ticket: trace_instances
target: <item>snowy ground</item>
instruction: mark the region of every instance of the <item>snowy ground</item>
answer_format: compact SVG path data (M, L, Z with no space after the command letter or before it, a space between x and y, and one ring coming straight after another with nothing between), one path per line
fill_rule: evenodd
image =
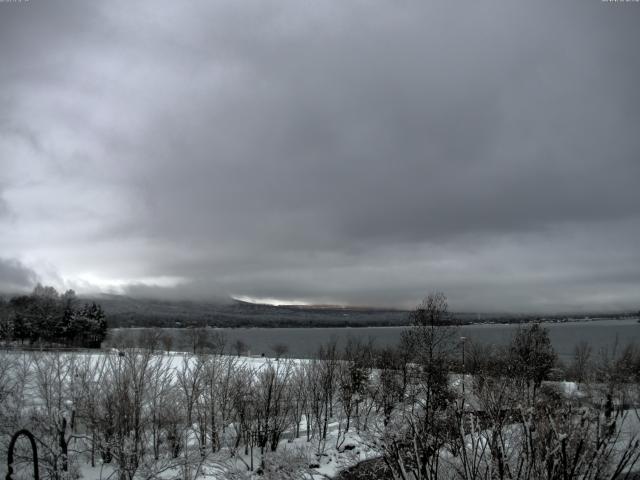
M337 420L329 424L327 438L320 447L317 438L306 441L306 419L302 418L299 438L294 438L291 430L285 432L276 452L266 451L262 452L257 448L247 454L243 447L232 456L228 447L216 454L209 455L198 471L199 477L212 479L225 478L241 479L264 478L255 473L263 462L268 466L270 461L277 461L280 465L287 464L292 467L309 470L309 478L318 479L335 477L340 471L362 461L377 457L379 453L366 446L367 442L353 430L342 436ZM85 455L78 466L82 478L93 480L110 480L114 478L115 473L112 465L108 464L91 467ZM234 357L234 360L258 373L268 363L290 362L299 365L310 361L301 359L278 359L262 357ZM185 352L163 352L158 354L169 361L169 366L177 372L184 367L185 362L195 362L196 356ZM65 356L73 356L80 361L99 362L106 358L117 359L119 355L118 350L104 352L89 352L61 353ZM624 425L625 439L640 432L640 413L631 409L627 414ZM464 384L468 401L472 404L471 393L472 376L453 375L450 380L453 388L461 392ZM568 396L581 397L585 394L575 382L547 382ZM184 478L179 469L175 467L164 471L154 478ZM1 355L30 356L39 352L7 351ZM37 399L31 395L31 403L24 406L29 407L37 406ZM4 476L6 461L1 461L0 475ZM140 479L148 480L141 474Z
M268 464L270 459L293 464L298 463L301 468L307 467L312 479L332 478L341 470L377 455L365 446L354 430L346 434L340 434L338 421L329 423L326 439L320 448L317 437L307 441L306 420L303 415L299 430L299 438L294 438L294 433L290 430L285 432L276 452L271 452L268 448L262 453L259 448L255 448L247 454L243 446L231 460L230 450L225 447L216 454L208 455L198 472L198 478L232 478L236 479L263 478L256 473L263 461ZM91 467L87 454L78 456L77 468L82 478L92 480L108 480L115 479L116 473L112 464L103 464L98 461L95 467ZM259 356L232 356L239 364L248 367L257 373L267 365L288 362L297 365L310 361L305 359L278 359ZM97 364L106 359L117 360L120 354L117 350L90 352L61 352L62 357L74 357L79 363L88 362ZM169 367L177 372L184 368L185 363L195 362L197 357L187 352L159 352L161 356L169 361ZM31 392L26 395L27 400L23 405L24 409L37 408L41 402L35 392L35 385L27 384L25 390ZM0 353L5 356L21 357L25 360L41 353L32 351L9 350ZM155 478L181 478L179 468L169 468ZM6 459L4 451L0 463L0 476L6 475ZM234 476L228 477L228 470L236 471ZM69 449L80 448L72 442ZM29 368L33 370L34 366L32 361ZM316 454L321 450L322 455ZM340 436L339 447L337 445Z

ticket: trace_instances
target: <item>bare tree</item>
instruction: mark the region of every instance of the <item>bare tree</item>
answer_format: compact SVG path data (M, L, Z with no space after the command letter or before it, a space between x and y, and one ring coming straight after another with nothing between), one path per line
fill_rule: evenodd
M334 399L337 373L340 357L336 338L333 338L319 347L317 354L317 358L321 360L322 369L323 387L326 391L326 405L328 413L327 419L333 417ZM326 424L323 428L323 437L326 437Z
M573 360L570 369L571 377L580 384L586 381L591 370L592 370L591 366L592 348L590 344L585 341L581 341L574 348Z
M371 396L377 407L378 412L382 412L385 424L389 422L391 414L398 403L402 402L405 390L405 384L403 384L403 374L405 366L402 364L403 357L397 348L385 348L378 351L375 358L375 364L377 376Z
M245 342L240 339L238 339L233 343L232 348L234 352L235 352L238 357L244 354L248 351L248 347Z
M242 369L243 365L237 358L226 356L210 356L205 360L204 373L203 405L209 417L209 427L208 436L212 451L216 453L222 446L223 437L232 418L233 399L234 395L233 389L235 386L234 377L237 369Z
M192 327L187 330L187 336L192 353L207 353L222 354L226 346L226 337L223 332L204 326L200 327Z
M164 430L164 426L168 423L166 415L174 407L171 403L172 393L177 387L174 377L174 372L171 366L169 357L157 356L150 362L147 386L146 404L147 418L147 441L150 445L154 460L157 461L161 458L162 452L162 445L167 439Z
M255 411L258 422L258 441L261 449L269 445L271 451L275 451L283 433L292 424L291 409L292 404L290 382L293 370L292 361L276 362L267 361L257 373L255 388Z
M452 406L455 406L455 398L450 388L447 374L457 335L448 312L448 304L445 296L441 292L428 295L411 314L412 327L403 335L405 348L412 348L414 369L410 373L411 378L403 403L388 416L378 432L385 461L398 479L437 479L440 473L440 462L442 454L450 439Z
M151 353L155 353L160 347L163 334L161 329L156 327L150 330L145 330L140 332L137 344L141 348L149 350Z
M289 348L288 345L281 343L277 343L273 345L272 344L271 348L274 353L276 360L278 360L284 356L289 352Z
M522 327L517 330L512 340L509 350L511 366L515 375L519 378L527 396L527 403L531 404L535 402L536 395L543 381L548 378L557 361L557 356L551 344L547 330L537 323L535 323L527 327Z
M337 377L339 404L341 408L341 417L345 422L339 421L339 434L337 440L337 447L344 441L344 435L350 430L352 417L356 418L356 427L359 432L360 424L360 405L367 393L371 375L372 363L372 344L367 345L350 337L345 346L342 359L339 364L337 372Z
M518 379L509 375L496 377L495 372L481 382L474 382L474 390L479 400L482 416L466 413L459 416L457 441L452 444L456 449L449 462L459 478L467 480L556 479L623 479L634 468L640 456L640 445L635 434L630 434L624 426L627 415L618 410L610 419L605 420L602 408L591 404L576 405L574 401L566 398L560 393L541 389L538 395L540 402L525 408L528 395L518 384Z
M326 441L327 426L330 413L330 368L326 366L327 360L314 359L305 364L305 371L307 379L308 398L305 415L307 419L307 439L308 441L315 437L317 440L317 450L319 454L324 452Z
M36 355L34 363L34 384L39 402L32 410L31 415L34 428L45 449L43 457L49 475L53 478L61 478L64 472L68 472L70 464L69 449L69 444L74 435L76 410L79 400L77 392L75 388L74 379L76 367L74 355L64 354L57 352L49 352Z
M173 342L173 336L168 331L161 336L160 340L162 344L164 349L166 352L170 352L172 350Z
M118 475L123 480L132 480L136 473L146 452L145 436L148 419L145 408L148 395L149 382L152 369L152 354L148 351L139 351L131 350L122 355L109 355L106 374L102 384L103 388L101 394L102 424L101 429L103 433L101 448L103 459L108 462L115 458Z
M83 424L85 429L86 441L89 445L90 463L93 468L96 464L96 450L99 446L101 414L100 405L100 399L103 381L105 380L105 375L107 363L107 357L103 356L95 358L91 356L78 357L75 379L79 393L79 397L76 412L77 423Z
M308 399L307 385L308 380L306 374L306 370L303 365L298 365L292 372L290 384L292 400L292 418L294 425L292 432L292 437L297 439L300 435L300 427L304 413L306 410Z

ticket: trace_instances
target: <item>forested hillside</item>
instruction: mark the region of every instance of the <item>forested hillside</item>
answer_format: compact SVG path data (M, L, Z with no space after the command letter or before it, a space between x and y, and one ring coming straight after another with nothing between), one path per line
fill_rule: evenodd
M8 344L51 345L58 346L99 348L107 333L107 319L101 306L95 302L82 302L71 289L61 295L55 288L38 284L29 295L15 295L6 300L0 298L0 340Z
M189 301L171 301L148 299L138 299L117 295L101 295L87 299L101 304L108 316L110 327L127 327L132 326L145 327L156 326L161 327L200 326L205 325L221 327L351 327L408 325L408 315L406 311L389 309L327 307L277 306L249 303L231 299L227 302Z

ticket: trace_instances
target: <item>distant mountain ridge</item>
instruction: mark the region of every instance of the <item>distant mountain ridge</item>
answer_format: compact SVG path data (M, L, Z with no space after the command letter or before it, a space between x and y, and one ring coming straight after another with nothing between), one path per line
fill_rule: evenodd
M312 305L273 305L248 302L232 298L211 300L181 300L135 297L116 294L101 293L92 295L81 295L79 301L85 303L96 302L104 308L109 327L173 327L208 326L232 328L239 327L347 327L406 326L410 323L410 310L360 306ZM521 323L534 321L551 322L571 321L587 318L593 319L622 318L639 318L640 312L531 314L503 313L453 312L452 316L458 324L487 323ZM0 299L8 300L12 295L0 293Z
M252 303L230 298L228 301L209 301L144 299L112 294L102 294L89 297L81 297L81 301L94 301L101 304L106 314L110 327L183 327L207 325L217 327L331 327L407 326L410 322L410 311L390 308L332 306L328 305L309 306L293 305L275 305ZM569 321L587 318L616 318L637 316L637 312L629 313L560 314L544 315L536 314L482 313L453 312L452 317L461 324L484 323L521 323L535 321L552 322Z
M102 294L83 298L86 301L94 301L101 304L112 327L145 327L156 326L161 327L200 326L205 325L221 327L340 327L389 326L406 325L409 321L408 311L393 309L358 307L326 306L274 305L252 303L233 299L228 302L220 302L185 300L181 301L133 298L121 295Z

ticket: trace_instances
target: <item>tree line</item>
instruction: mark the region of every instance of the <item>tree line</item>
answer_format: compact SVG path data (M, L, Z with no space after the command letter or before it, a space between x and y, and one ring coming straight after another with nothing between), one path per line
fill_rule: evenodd
M38 284L30 294L11 297L8 301L0 299L0 341L35 344L95 348L99 348L107 333L107 322L102 307L95 302L82 304L72 289L60 294L55 288Z
M204 348L194 330L193 353L163 354L160 338L149 337L146 347L126 347L96 355L50 352L3 352L0 364L0 448L5 448L12 431L26 426L40 439L42 473L49 479L80 478L83 463L102 467L105 479L114 473L120 480L167 478L189 480L207 475L219 479L308 479L322 477L317 468L326 464L329 453L369 452L380 468L375 478L406 480L609 479L622 478L633 469L640 455L637 433L629 430L640 398L640 351L634 347L594 353L580 347L570 366L561 369L545 328L536 324L520 328L507 347L474 344L460 337L448 314L445 296L433 294L412 312L411 324L396 347L379 349L370 343L351 339L340 349L335 341L319 346L316 357L308 360L280 359L251 360L231 353L223 335L209 340ZM568 385L551 381L569 377L576 381Z

